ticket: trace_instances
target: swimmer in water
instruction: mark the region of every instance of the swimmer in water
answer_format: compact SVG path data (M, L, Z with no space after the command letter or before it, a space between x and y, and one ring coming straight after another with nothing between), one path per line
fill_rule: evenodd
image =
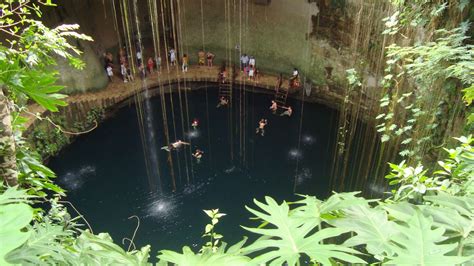
M281 107L287 110L285 111L279 115L282 116L286 116L290 117L292 114L292 110L291 106L287 106L289 107Z
M179 140L175 142L168 145L169 146L164 146L160 149L170 152L174 150L177 150L181 148L185 145L190 145L190 143L184 142L180 140Z
M194 119L192 122L191 126L192 126L195 131L199 125L199 120L198 119Z
M273 100L271 101L271 105L269 109L271 110L273 114L275 114L278 108L278 107L277 103Z
M196 149L196 151L191 155L196 158L197 163L200 163L204 153L202 150Z
M262 118L259 122L259 126L256 129L256 134L259 134L259 132L261 136L264 136L265 132L265 127L268 123L267 120Z
M219 102L217 106L216 107L216 108L220 108L222 106L227 106L229 102L229 101L226 97L222 96L219 100Z

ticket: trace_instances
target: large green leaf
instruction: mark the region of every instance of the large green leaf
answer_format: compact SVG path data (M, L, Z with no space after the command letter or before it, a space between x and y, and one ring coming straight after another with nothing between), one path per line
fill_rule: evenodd
M29 231L31 235L26 243L19 248L8 254L7 259L9 262L22 265L37 265L46 264L50 265L61 264L73 264L77 259L77 254L68 250L63 242L66 239L73 236L73 232L66 230L63 225L53 223L47 216L41 223L36 223L32 226L29 226Z
M355 196L361 193L359 192L349 192L347 193L335 193L325 201L321 205L321 214L328 214L336 211L343 210L350 207L360 205L365 205L369 202L375 201L377 200L368 200L364 198Z
M378 208L373 209L366 205L358 205L347 209L344 212L346 217L333 220L331 224L335 225L336 227L355 232L357 234L349 239L343 244L350 246L366 245L367 251L375 256L378 260L383 260L387 255L391 257L394 253L393 248L394 243L389 240L398 233L394 222L388 220L388 216L385 210Z
M295 218L303 220L307 223L311 224L315 227L321 223L321 206L322 202L315 197L314 196L300 195L304 198L292 204L300 205L290 211L290 215Z
M188 246L183 247L183 253L178 253L173 251L167 250L160 251L158 257L160 260L160 265L167 265L168 262L176 265L185 266L196 266L219 265L225 265L234 266L247 265L250 260L251 259L241 254L241 249L245 242L246 242L247 238L244 238L243 240L232 246L225 252L226 245L227 244L223 243L216 252L212 252L212 251L208 249L203 253L199 253L195 254Z
M461 215L465 215L467 217L474 217L474 197L466 197L454 196L444 193L440 193L435 196L425 196L424 199L428 201L432 202L438 205L453 209L459 212Z
M31 232L29 231L21 231L29 224L33 217L33 209L28 205L24 203L15 203L17 204L0 205L0 238L1 242L0 249L0 265L8 265L9 263L5 260L5 256L10 252L25 243L30 236Z
M266 204L255 200L255 204L265 212L258 211L247 207L246 208L252 213L273 227L271 228L255 228L243 227L249 231L263 236L244 249L244 253L249 254L258 251L265 250L263 254L253 258L251 262L256 264L265 263L272 265L281 265L285 263L289 265L296 265L299 261L302 255L305 254L313 261L325 264L330 264L331 258L353 263L364 263L363 260L353 255L359 252L346 247L329 244L329 245L321 244L324 239L336 237L348 231L337 228L326 228L312 234L318 224L312 223L307 223L306 217L294 216L290 215L288 203L284 202L280 205L276 203L271 197L265 197Z
M27 194L25 190L21 190L16 187L7 187L7 188L4 192L0 194L0 206L3 205L14 203L27 203L29 198L35 198L32 196ZM0 184L1 186L1 181Z
M406 223L397 224L396 229L401 233L392 237L392 241L397 244L393 246L395 256L389 256L388 264L403 265L438 265L441 263L444 265L454 265L469 261L470 257L452 256L445 255L456 249L458 243L446 244L441 244L446 238L444 235L445 229L441 228L434 228L433 219L430 217L424 217L420 210L416 210L414 214Z
M150 246L146 246L138 250L127 252L113 242L111 237L105 233L101 233L97 235L92 234L85 230L76 240L74 247L79 253L79 257L78 261L80 265L150 265L148 262Z

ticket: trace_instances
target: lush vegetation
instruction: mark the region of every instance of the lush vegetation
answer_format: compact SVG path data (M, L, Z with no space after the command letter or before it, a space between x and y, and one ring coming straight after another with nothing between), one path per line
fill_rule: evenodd
M268 197L247 207L251 215L262 222L258 228L244 227L247 231L258 236L257 240L247 244L247 238L229 247L224 241L225 237L218 233L218 225L225 216L217 210L205 210L211 221L204 229L203 237L207 239L206 243L198 252L184 246L182 252L162 250L158 255L160 265L257 265L261 264L280 265L355 263L442 265L469 264L474 259L474 140L472 136L459 137L447 147L435 165L423 166L423 156L416 158L423 143L433 141L415 132L437 129L429 121L436 121L436 103L431 97L434 85L445 88L444 80L450 80L453 85L441 95L462 95L467 106L474 100L473 74L474 76L473 47L466 44L467 23L450 29L438 29L431 43L389 47L385 83L386 94L381 100L381 107L386 107L378 118L385 121L379 126L383 142L398 137L400 142L405 142L407 152L400 155L411 158L391 166L391 171L386 177L394 189L385 200L363 198L357 193L335 193L324 201L302 194L300 201L279 203ZM78 25L64 25L50 30L34 18L41 16L40 5L52 5L50 0L44 3L25 0L11 0L0 5L0 30L10 37L7 42L0 45L0 108L1 114L0 151L3 182L0 197L0 264L129 265L147 265L151 255L149 245L138 249L131 243L127 250L114 243L107 233L94 234L92 228L84 229L82 222L87 223L80 214L69 214L61 197L66 193L52 182L55 174L41 163L41 158L23 139L24 110L29 98L52 111L65 104L59 91L62 87L54 85L58 74L50 70L55 63L53 54L68 59L72 65L79 68L84 65L72 55L80 52L68 43L67 38L90 40L88 37L77 33ZM403 28L427 21L422 12L413 12L412 8L432 1L415 0L411 1L394 1L399 8L399 15L390 17L386 34L395 35ZM472 126L473 115L468 107L463 107L466 114L465 128ZM49 152L47 141L35 144L42 152ZM402 76L410 86L399 88ZM353 87L355 73L351 71L350 82ZM443 4L434 11L442 15ZM91 115L95 120L100 112ZM61 123L57 119L53 129ZM45 208L35 208L40 203ZM401 115L400 109L408 110Z
M105 113L104 109L100 108L93 108L87 112L84 120L76 121L71 125L68 124L64 115L54 113L44 120L36 124L28 135L27 141L39 154L45 160L51 156L55 156L66 146L71 143L77 132L85 132L95 127L103 120ZM69 131L65 131L64 129L69 129L75 134L69 134Z

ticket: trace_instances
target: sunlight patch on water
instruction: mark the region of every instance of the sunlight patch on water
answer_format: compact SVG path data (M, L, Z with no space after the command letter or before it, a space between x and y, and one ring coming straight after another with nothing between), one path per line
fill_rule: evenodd
M303 158L303 154L302 151L295 148L293 149L291 149L288 154L289 154L290 159L299 159Z
M235 166L231 166L233 167L230 167L224 170L224 173L227 174L233 173L237 168Z
M310 169L308 168L303 168L300 173L299 172L296 178L296 184L299 185L304 183L308 180L312 178L312 173Z
M96 167L94 166L82 166L82 167L75 171L68 172L63 176L59 179L62 186L64 186L67 190L72 191L80 189L84 184L85 183L87 178L95 175L96 173Z
M195 139L199 137L200 137L200 132L197 130L193 130L188 132L187 131L186 135L188 139Z
M169 197L163 196L155 196L151 198L147 205L145 209L146 214L143 216L155 218L161 220L169 220L177 216L177 210L179 205L179 201L175 195Z
M305 146L308 145L313 145L316 141L316 139L312 136L308 134L306 134L302 136L302 141Z

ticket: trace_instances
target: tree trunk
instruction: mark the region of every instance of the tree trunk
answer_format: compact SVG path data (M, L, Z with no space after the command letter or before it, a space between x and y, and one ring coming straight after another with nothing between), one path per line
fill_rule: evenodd
M4 94L2 89L0 87L0 175L6 183L10 186L14 186L18 184L18 174L17 169L16 158L15 143L12 128L10 111L8 104L8 100Z

